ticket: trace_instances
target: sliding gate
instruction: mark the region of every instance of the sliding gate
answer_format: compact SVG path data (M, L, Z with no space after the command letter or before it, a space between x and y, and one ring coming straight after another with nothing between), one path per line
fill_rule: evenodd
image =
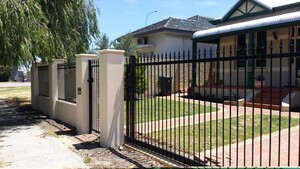
M295 79L296 71L296 58L300 56L299 52L287 53L282 53L283 45L277 46L280 52L275 54L271 51L276 47L271 44L269 48L270 54L254 54L247 56L245 51L243 56L234 56L232 47L222 47L218 51L211 49L198 51L193 56L188 52L180 52L136 57L132 55L126 65L125 89L126 111L126 126L125 137L127 141L164 156L192 166L300 166L300 122L299 103L294 101L300 100L299 87L299 78ZM248 73L251 69L252 73L252 85L248 85Z

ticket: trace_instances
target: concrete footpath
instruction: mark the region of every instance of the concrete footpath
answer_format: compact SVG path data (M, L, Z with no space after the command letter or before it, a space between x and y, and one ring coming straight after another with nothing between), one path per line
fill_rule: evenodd
M33 122L27 120L25 116L23 116L19 113L12 110L0 100L0 161L5 168L73 168L88 168L84 163L82 158L72 151L68 149L68 147L62 143L55 137L45 137L44 135L45 131L36 125L32 124Z
M31 82L0 82L0 87L24 87L31 86Z

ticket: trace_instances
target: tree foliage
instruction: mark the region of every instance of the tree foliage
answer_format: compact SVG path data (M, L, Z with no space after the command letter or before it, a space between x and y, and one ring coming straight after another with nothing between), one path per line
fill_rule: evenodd
M0 65L11 66L23 65L31 62L36 61L37 57L41 58L43 62L50 62L54 58L59 58L70 59L74 57L76 53L85 52L88 48L91 38L95 38L99 33L97 22L97 10L92 0L9 0L1 0L0 5Z
M108 38L107 34L104 33L102 34L101 35L96 43L95 43L97 50L101 50L108 49L109 47L109 36Z
M124 50L125 52L125 57L129 57L131 55L136 55L137 47L136 49L137 44L134 40L133 35L131 33L127 33L127 34L116 40L112 42L112 46L116 49L120 50Z
M125 51L125 57L129 57L131 55L135 55L137 61L138 61L137 50L137 44L133 37L134 36L130 33L127 33L127 34L118 39L113 42L113 45L115 48L116 49ZM137 66L139 67L136 67L136 93L139 94L143 94L148 88L148 79L146 76L146 67L141 66Z

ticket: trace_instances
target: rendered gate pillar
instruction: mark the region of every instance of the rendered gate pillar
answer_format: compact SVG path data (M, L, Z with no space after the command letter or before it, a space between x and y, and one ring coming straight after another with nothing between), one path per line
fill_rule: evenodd
M89 133L89 95L88 76L88 60L96 59L96 55L90 54L77 54L76 57L76 97L77 103L76 114L76 118L77 122L76 123L76 127L79 135L80 134L84 134Z
M57 115L54 113L56 113L55 109L57 100L58 100L58 74L57 65L61 63L64 63L64 60L62 59L54 59L52 63L52 64L49 65L49 114L51 118L55 119Z
M100 71L99 76L100 82L100 123L100 145L103 147L114 147L118 146L123 145L124 141L124 53L126 53L122 50L101 50L100 53Z
M38 74L38 68L37 63L33 63L32 65L31 72L31 103L33 108L37 110L38 108L38 99L39 91Z

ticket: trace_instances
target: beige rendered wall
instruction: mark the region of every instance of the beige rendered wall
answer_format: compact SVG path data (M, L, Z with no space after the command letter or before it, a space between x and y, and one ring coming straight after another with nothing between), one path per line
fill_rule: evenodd
M56 103L55 111L56 113L57 119L73 126L76 126L77 121L76 116L76 111L77 105L73 103L63 101L59 100Z
M232 56L235 56L236 54L236 36L229 36L225 37L221 37L220 40L220 48L221 56L223 56L223 48L225 48L225 57L229 57L230 55L230 47L231 45L232 52Z
M113 147L122 145L124 142L124 51L116 50L101 50L100 53L100 63L99 78L101 79L100 84L100 116L101 120L100 124L101 140L100 145L103 147Z
M47 115L49 115L49 104L50 100L49 97L40 96L36 97L38 98L38 107L37 105L38 110L46 114Z

